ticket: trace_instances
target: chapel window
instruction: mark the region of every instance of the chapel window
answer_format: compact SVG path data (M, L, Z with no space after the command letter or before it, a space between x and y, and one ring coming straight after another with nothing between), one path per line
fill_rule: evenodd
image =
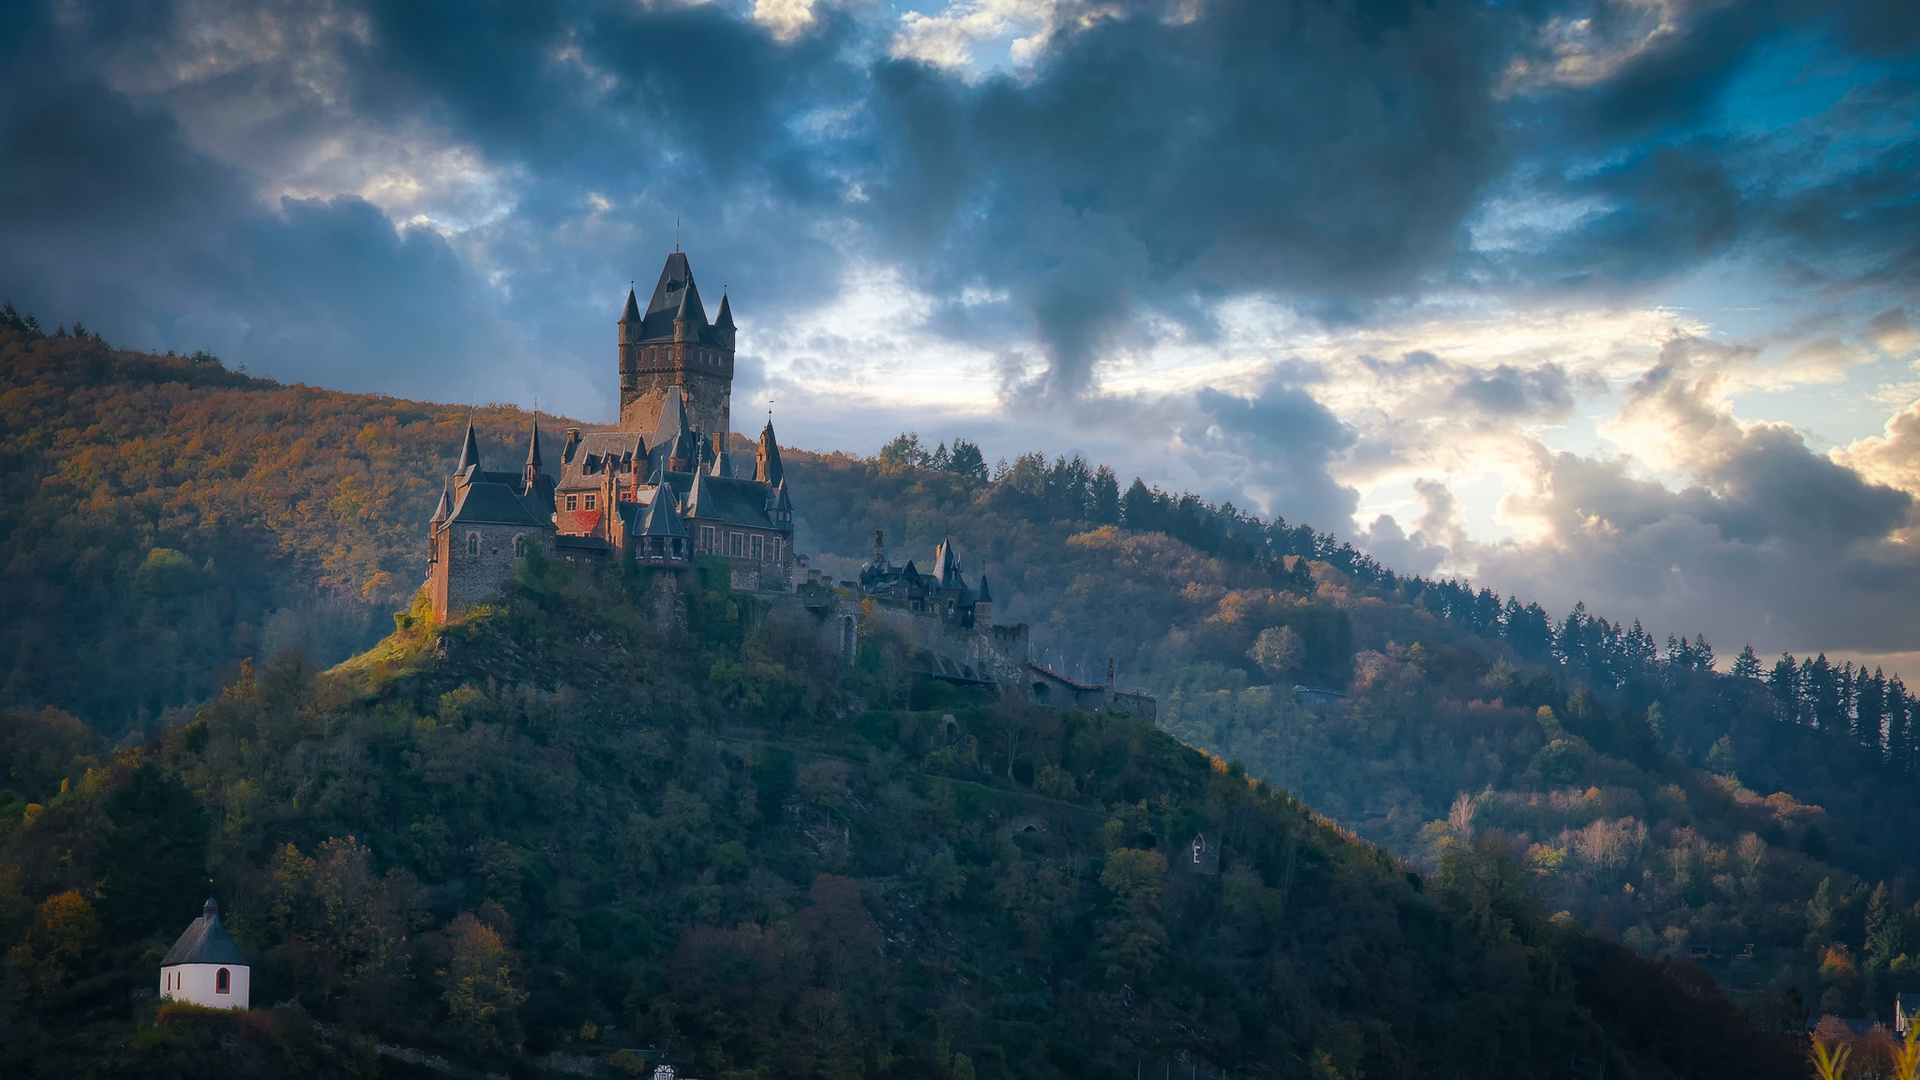
M526 558L526 543L524 535L516 535L514 539L514 554L516 558Z
M467 554L471 557L476 557L479 553L480 540L478 532L470 532L467 537Z
M228 969L220 968L216 975L216 985L215 990L217 994L230 994L230 973Z

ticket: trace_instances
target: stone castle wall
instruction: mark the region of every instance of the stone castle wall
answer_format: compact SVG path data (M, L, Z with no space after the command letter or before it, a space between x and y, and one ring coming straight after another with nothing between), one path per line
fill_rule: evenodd
M550 532L535 527L482 524L464 524L456 522L436 540L437 555L431 592L437 619L445 620L448 612L495 600L510 586L524 557L515 554L515 537L524 537L527 551L537 550L551 558L553 554ZM469 554L469 534L478 536L478 554Z
M632 347L635 351L669 350L674 357L694 353L685 361L677 359L662 363L622 363L620 430L643 433L650 438L657 427L668 389L678 385L685 391L691 425L708 436L731 433L730 400L733 366L731 353L709 347L698 348L675 345Z

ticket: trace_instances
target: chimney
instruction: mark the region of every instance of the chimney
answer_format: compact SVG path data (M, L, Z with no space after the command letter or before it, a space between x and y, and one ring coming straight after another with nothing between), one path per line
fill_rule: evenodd
M580 441L580 429L576 427L567 427L565 431L566 439L562 450L563 461L569 463L573 460L575 451Z

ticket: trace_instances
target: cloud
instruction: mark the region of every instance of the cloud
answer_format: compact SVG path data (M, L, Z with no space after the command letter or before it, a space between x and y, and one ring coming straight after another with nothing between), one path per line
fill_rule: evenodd
M1275 384L1252 400L1208 388L1197 395L1196 404L1209 423L1202 431L1180 433L1182 442L1198 455L1215 463L1214 474L1236 472L1234 485L1253 495L1272 513L1328 529L1350 530L1358 493L1332 478L1331 463L1358 442L1357 434L1303 389Z
M1508 493L1502 511L1529 526L1525 542L1456 545L1452 558L1472 564L1478 576L1564 606L1582 598L1659 627L1704 629L1712 639L1776 649L1882 652L1915 649L1920 637L1900 597L1920 582L1920 561L1903 538L1913 521L1914 496L1813 451L1788 425L1742 422L1717 399L1714 352L1680 341L1628 391L1615 430L1634 432L1640 448L1652 433L1661 432L1662 443L1645 454L1660 457L1690 478L1679 490L1632 475L1629 458L1599 459L1535 447L1536 482ZM1859 448L1858 456L1886 461L1899 457L1903 448Z
M1798 642L1908 636L1882 598L1904 584L1915 472L1913 389L1887 372L1914 359L1920 240L1914 193L1920 21L1910 3L1726 4L1701 0L1553 0L1527 5L1280 0L960 0L912 10L834 0L438 7L385 0L179 0L134 6L65 0L0 9L0 292L52 322L81 317L122 344L213 350L278 377L456 400L532 397L579 415L610 417L612 321L629 278L647 279L677 240L692 252L705 291L728 285L743 332L742 396L777 395L790 437L867 450L900 427L956 431L1018 451L1083 449L1149 479L1345 531L1404 569L1470 570L1494 585L1656 618L1711 611L1727 634ZM1901 406L1881 431L1857 427L1862 399ZM1823 456L1803 430L1842 444Z

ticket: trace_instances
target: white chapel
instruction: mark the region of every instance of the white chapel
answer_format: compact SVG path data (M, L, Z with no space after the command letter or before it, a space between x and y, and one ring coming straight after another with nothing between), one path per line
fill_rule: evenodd
M203 908L203 914L188 927L163 960L161 971L161 997L214 1008L246 1009L249 1005L250 985L250 966L220 921L216 901L208 899Z

